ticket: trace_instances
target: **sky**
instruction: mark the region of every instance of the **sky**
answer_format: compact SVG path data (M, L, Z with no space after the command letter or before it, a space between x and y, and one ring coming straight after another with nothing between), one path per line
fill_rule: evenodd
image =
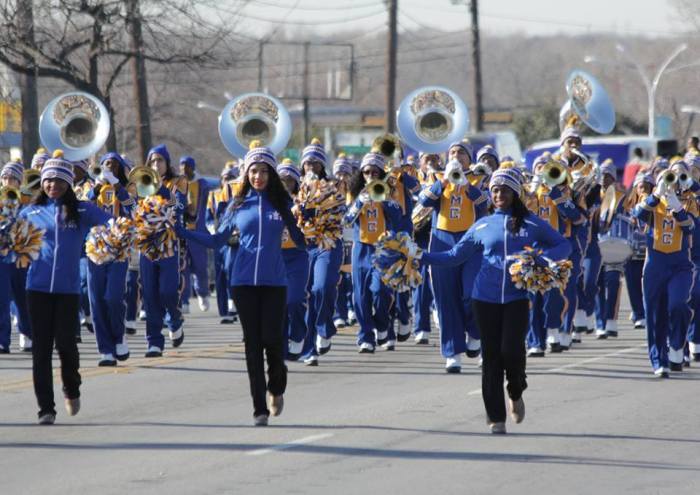
M523 33L529 35L576 34L606 32L621 35L645 35L653 38L673 35L690 28L678 13L673 0L479 0L481 29L490 34L501 34ZM377 32L386 28L387 16L383 0L250 0L241 13L245 22L242 31L257 38L264 33L292 26L326 33L346 29L358 29ZM399 30L436 29L447 31L463 30L469 23L467 0L399 0Z

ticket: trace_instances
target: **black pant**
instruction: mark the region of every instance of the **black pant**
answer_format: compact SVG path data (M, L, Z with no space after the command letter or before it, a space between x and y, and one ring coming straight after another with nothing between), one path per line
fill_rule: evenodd
M505 422L506 413L503 389L504 371L508 382L507 389L509 397L514 400L519 399L527 386L525 369L526 365L525 339L529 321L529 302L526 298L504 304L490 303L474 300L472 305L476 323L480 332L483 362L482 371L482 393L489 422Z
M64 397L72 399L79 398L81 379L79 372L79 354L74 330L79 324L79 294L56 294L34 291L27 291L27 299L32 335L33 378L35 393L40 410L39 415L46 413L55 413L52 368L52 361L54 342L60 358Z
M246 362L255 415L269 414L266 402L266 389L275 397L285 392L287 381L287 368L284 361L285 348L284 331L284 324L286 313L286 286L233 286L232 295L242 326L245 343ZM263 352L267 355L268 371L268 382L266 386Z

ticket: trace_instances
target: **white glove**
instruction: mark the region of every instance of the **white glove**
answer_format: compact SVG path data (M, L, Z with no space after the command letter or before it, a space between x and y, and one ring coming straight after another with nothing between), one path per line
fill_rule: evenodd
M670 191L666 197L666 202L668 206L673 212L677 213L681 211L683 207L679 199L674 191Z
M416 258L420 259L422 256L422 251L417 245L415 242L411 241L408 245L408 257L411 258Z
M661 198L665 195L667 188L667 184L662 178L657 184L652 194L656 197L660 199Z
M109 169L104 169L102 172L102 178L111 185L116 185L119 181L113 174Z

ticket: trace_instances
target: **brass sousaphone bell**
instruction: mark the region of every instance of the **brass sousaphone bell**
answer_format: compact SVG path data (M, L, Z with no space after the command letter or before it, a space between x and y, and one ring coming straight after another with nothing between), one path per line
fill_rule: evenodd
M568 126L573 124L580 129L584 125L600 134L608 134L614 129L616 119L614 107L608 94L602 85L596 78L584 71L578 69L571 72L567 79L566 86L567 100L560 110L559 123L561 132Z
M102 147L108 138L110 130L109 115L105 106L99 99L85 92L75 91L63 94L55 98L49 103L40 116L39 131L41 142L50 152L61 149L66 160L73 161L85 159L97 153Z

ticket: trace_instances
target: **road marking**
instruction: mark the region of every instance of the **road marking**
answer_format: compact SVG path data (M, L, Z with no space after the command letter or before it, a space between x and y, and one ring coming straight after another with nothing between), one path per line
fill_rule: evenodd
M269 448L258 449L248 452L247 455L254 456L259 456L296 447L296 446L308 444L320 440L332 437L335 435L328 433L324 434L318 434L305 437L285 443L269 447Z

